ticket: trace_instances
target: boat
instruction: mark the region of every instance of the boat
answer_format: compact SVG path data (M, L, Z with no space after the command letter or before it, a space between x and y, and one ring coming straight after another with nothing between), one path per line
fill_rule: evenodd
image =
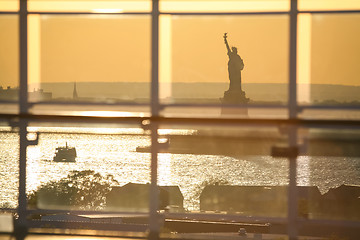
M67 143L66 142L66 146L58 147L57 147L55 151L55 155L53 159L54 162L75 162L75 158L77 157L76 148L74 147L69 147Z

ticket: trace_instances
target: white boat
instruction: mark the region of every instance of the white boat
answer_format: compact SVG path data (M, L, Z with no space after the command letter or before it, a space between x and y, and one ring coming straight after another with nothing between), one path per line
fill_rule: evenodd
M55 155L53 159L53 161L58 162L75 162L75 157L76 159L77 155L75 147L69 147L66 142L66 146L64 147L57 147L55 151Z

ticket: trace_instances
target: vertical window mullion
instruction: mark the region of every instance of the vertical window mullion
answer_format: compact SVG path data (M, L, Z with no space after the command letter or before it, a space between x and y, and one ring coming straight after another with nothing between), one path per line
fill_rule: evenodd
M289 119L297 119L297 83L296 78L297 52L297 28L298 0L291 0L290 18L289 59L289 82L288 105ZM297 157L288 157L289 163L289 176L288 199L288 230L289 240L297 240L297 215L298 211L297 210L298 206L297 203L296 170L296 164ZM297 126L289 126L288 139L288 144L292 147L297 145Z
M151 38L151 55L152 59L151 60L152 64L151 73L151 117L155 117L159 116L159 6L158 1L160 0L153 0L152 9L152 15Z
M158 205L159 200L158 191L157 181L158 167L158 123L151 120L151 181L149 199L150 210L149 225L149 239L152 240L158 239L159 235L159 231L160 225L159 226ZM153 118L159 116L159 0L153 0L152 2L151 45L151 58L152 56L151 63L152 64L151 71L151 115Z
M290 21L290 37L289 42L290 40L289 49L289 75L288 102L289 118L292 119L297 118L297 92L296 77L297 71L296 67L297 63L297 52L296 54L297 48L297 0L291 0Z
M20 78L19 85L19 100L20 116L28 114L28 23L27 0L20 0L19 25L19 74ZM20 117L19 120L19 178L18 213L19 217L17 228L18 226L17 234L26 233L26 211L27 207L26 194L26 166L27 134L27 120Z
M19 25L19 55L20 53L19 60L19 74L20 78L19 87L19 94L20 114L28 114L28 83L27 85L28 79L28 25L27 0L20 0L20 13L19 20L20 18Z

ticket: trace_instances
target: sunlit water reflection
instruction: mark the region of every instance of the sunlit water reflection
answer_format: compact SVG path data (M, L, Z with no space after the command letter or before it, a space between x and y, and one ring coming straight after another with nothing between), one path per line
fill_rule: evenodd
M41 184L66 177L71 170L93 170L103 175L112 174L121 186L129 182L138 183L150 183L150 154L136 152L136 146L148 146L150 142L150 137L139 134L141 130L129 131L133 134L84 134L72 133L74 128L68 133L41 133L38 146L28 146L27 179L27 192L37 189ZM199 210L199 197L205 181L223 181L233 185L286 185L288 181L288 163L286 159L277 159L267 156L251 156L235 158L227 156L211 155L173 154L163 153L158 156L158 179L159 185L175 185L179 186L184 197L184 207L190 210ZM354 158L299 157L298 162L298 184L305 186L314 185L318 186L321 192L326 192L329 188L338 186L342 184L360 184L360 159ZM0 133L1 137L0 150L0 206L16 206L18 181L18 135L14 133ZM75 163L57 163L52 161L55 148L66 143L76 147L78 156ZM126 133L124 129L117 133Z

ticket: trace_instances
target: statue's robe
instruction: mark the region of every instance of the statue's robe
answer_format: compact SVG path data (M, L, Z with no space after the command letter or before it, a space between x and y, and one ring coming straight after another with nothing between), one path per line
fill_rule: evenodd
M228 64L228 70L229 74L230 84L229 90L242 90L241 87L241 71L244 67L244 65L243 61L240 56L236 53L232 52L228 52L229 59Z

